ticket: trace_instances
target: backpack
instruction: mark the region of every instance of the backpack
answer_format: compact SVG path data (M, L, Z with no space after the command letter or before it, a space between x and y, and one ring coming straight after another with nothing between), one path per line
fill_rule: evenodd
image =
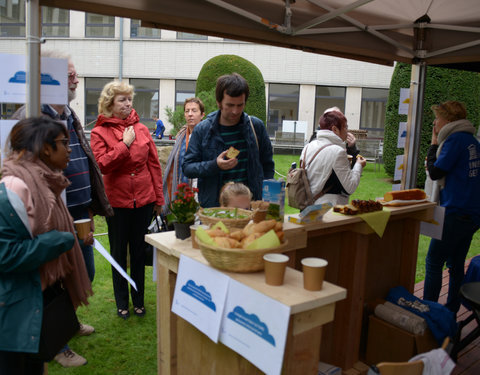
M313 197L307 175L307 168L313 161L320 151L321 151L326 147L333 145L331 143L320 148L313 156L308 163L304 164L302 159L300 162L300 167L289 170L286 183L288 200L288 205L295 208L302 210L311 205L318 199L326 193L326 191L321 191Z

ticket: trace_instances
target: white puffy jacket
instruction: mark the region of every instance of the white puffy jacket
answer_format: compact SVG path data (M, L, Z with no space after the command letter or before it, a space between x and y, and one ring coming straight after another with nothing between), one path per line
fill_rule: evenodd
M313 195L318 194L324 187L333 170L337 176L344 189L349 195L339 194L326 194L315 201L315 204L327 203L336 204L347 204L349 196L355 191L360 181L362 166L357 162L351 170L351 165L347 155L345 143L336 134L329 130L319 130L317 133L317 139L306 145L302 151L301 158L307 164L318 150L328 144L332 144L320 151L313 161L307 168L307 175Z

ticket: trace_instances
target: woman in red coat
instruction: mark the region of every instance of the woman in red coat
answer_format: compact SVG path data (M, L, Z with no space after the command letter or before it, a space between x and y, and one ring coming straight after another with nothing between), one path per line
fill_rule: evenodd
M164 203L161 167L158 158L157 150L147 127L139 122L139 117L132 106L134 87L122 81L113 81L105 85L100 96L98 107L99 115L94 128L91 133L91 147L103 175L107 196L114 210L114 216L107 218L108 233L112 257L116 260L123 269L127 269L127 246L130 253L130 270L132 279L136 282L137 290L131 287L131 294L134 314L141 316L145 315L144 298L145 258L144 236L147 232L154 211L158 213ZM125 320L129 317L129 306L128 283L112 266L113 287L117 308L117 315Z

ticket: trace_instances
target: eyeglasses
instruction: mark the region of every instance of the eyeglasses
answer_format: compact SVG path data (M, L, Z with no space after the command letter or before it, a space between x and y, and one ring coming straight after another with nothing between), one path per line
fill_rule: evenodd
M71 72L73 73L69 73L68 76L69 79L74 80L76 78L78 78L78 74L75 72Z
M56 142L60 142L62 143L64 147L68 147L69 145L69 138L61 138L63 139L58 139L54 141Z

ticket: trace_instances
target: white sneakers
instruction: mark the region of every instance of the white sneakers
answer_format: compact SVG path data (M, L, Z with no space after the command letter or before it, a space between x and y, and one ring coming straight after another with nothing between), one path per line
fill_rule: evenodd
M54 360L64 367L77 367L85 365L87 362L87 360L70 349L67 350L58 354L54 358ZM77 334L80 336L87 336L92 334L96 330L92 326L85 324L80 323L80 327Z
M87 360L73 351L69 349L65 351L58 354L54 357L54 360L64 367L77 367L85 365L87 362Z
M94 327L89 325L80 323L80 328L77 334L80 336L86 336L90 335L95 331Z

